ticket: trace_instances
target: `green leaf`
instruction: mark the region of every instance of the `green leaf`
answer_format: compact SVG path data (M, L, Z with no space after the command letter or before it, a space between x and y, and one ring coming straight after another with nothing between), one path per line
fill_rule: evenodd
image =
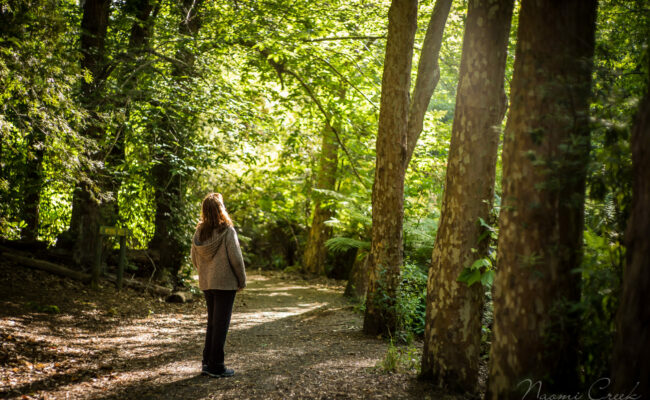
M480 281L481 279L481 272L478 270L473 270L467 281L467 285L470 286L471 286L475 283Z
M495 274L494 270L488 270L481 275L481 284L487 287L491 287L494 281Z
M462 282L464 282L469 286L477 282L481 279L481 272L477 269L478 270L473 270L469 268L465 268L461 273L457 279L457 281Z
M480 258L482 259L478 259L471 265L470 270L480 270L481 267L489 268L491 265L490 260L486 258Z
M479 222L482 227L484 227L489 230L493 230L493 227L488 224L482 217L479 217Z

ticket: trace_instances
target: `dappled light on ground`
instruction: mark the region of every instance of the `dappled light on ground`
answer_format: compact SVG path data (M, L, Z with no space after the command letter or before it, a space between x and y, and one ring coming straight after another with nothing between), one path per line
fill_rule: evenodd
M206 317L204 300L200 295L190 304L171 304L130 290L119 293L109 286L93 291L82 285L33 271L11 271L0 267L0 283L9 288L8 280L15 282L0 301L0 327L2 338L0 398L121 399L314 398L424 398L434 392L427 384L416 381L415 370L396 374L385 374L375 367L385 354L387 342L361 334L361 315L350 302L341 296L343 288L333 281L306 281L277 274L251 274L248 288L238 294L226 348L226 363L237 371L235 377L228 379L212 379L199 375ZM50 314L31 310L29 304L49 304L58 306L60 313Z

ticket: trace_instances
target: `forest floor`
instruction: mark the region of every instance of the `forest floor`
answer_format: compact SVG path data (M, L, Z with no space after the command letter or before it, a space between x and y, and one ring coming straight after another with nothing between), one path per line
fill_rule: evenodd
M398 372L388 373L378 366L386 355L389 345L385 340L361 334L362 316L353 303L342 296L343 283L330 280L307 280L279 273L249 272L249 286L237 295L231 326L226 345L226 363L237 372L234 377L217 379L200 375L206 315L205 302L201 295L192 302L181 304L165 303L162 299L129 289L117 292L111 284L93 290L81 283L0 260L0 398L19 399L354 399L455 399L459 398L436 391L429 383L418 381L415 369L404 364ZM409 349L419 357L422 345L417 343Z

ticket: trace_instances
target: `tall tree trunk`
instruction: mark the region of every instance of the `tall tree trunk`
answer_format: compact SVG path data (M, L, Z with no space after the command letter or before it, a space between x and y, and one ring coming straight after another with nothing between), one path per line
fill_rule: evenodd
M140 64L147 61L143 52L149 47L155 18L160 8L160 0L129 0L126 4L126 11L135 18L131 27L128 45L127 59L120 72L120 76L122 80L121 92L118 96L122 102L118 106L126 108L127 117L130 102L138 100L144 100L141 95L137 94L139 77L147 70L140 67ZM119 138L123 141L124 135ZM125 154L122 150L121 154Z
M394 304L400 278L400 269L403 262L402 242L404 174L407 149L407 131L411 66L415 33L417 26L417 0L393 0L388 15L389 19L381 98L376 151L376 165L372 196L372 231L370 261L370 274L364 322L364 332L371 334L394 332L398 322ZM385 304L383 298L388 298Z
M155 15L154 9L154 5L151 0L130 0L128 3L131 11L136 18L131 28L129 40L129 48L133 53L144 48L148 47L152 32L153 24L152 11ZM156 10L160 5L160 0L156 1Z
M626 233L627 257L623 281L623 290L617 316L617 331L612 364L613 394L632 394L639 395L643 398L650 398L650 339L650 307L648 307L648 293L650 293L650 210L648 206L650 202L650 80L649 78L647 92L638 112L631 139L634 183L633 192L632 209Z
M364 322L364 330L369 333L390 332L397 327L394 304L378 304L374 298L378 290L386 292L390 299L395 299L402 261L402 236L404 176L423 126L423 121L431 97L439 79L438 59L444 28L451 6L451 0L437 0L427 28L418 66L418 74L413 92L413 101L409 103L408 94L410 83L410 59L403 60L409 46L408 54L411 58L413 41L410 25L402 21L393 24L393 35L402 35L395 42L391 43L391 15L389 11L389 31L382 84L382 96L380 108L380 124L377 142L377 161L373 191L373 218L371 251L366 262L363 266L367 267L368 291L367 299L371 300L371 309L367 307ZM404 65L408 60L409 74L402 88L402 81L397 79L399 73L405 74ZM401 104L402 98L395 96L397 90L406 92L406 104ZM406 133L402 132L404 120L402 107L407 107L406 124ZM383 128L385 136L395 128L399 129L393 137L381 137ZM356 276L363 279L366 275L362 269ZM394 190L386 196L385 189ZM383 87L390 81L391 87ZM380 146L383 152L380 161ZM385 119L382 126L382 113ZM401 165L393 164L399 160Z
M167 110L168 114L163 121L163 127L159 130L160 136L160 144L154 154L157 164L152 168L151 175L154 184L156 206L154 235L149 245L149 249L159 254L160 258L158 277L167 272L175 283L177 275L187 251L183 238L179 236L180 222L179 214L184 210L185 188L183 176L179 173L174 171L174 158L183 159L182 144L188 134L194 127L194 120L184 121L181 127L174 126L171 115L176 110ZM197 12L202 4L202 0L183 0L181 6L181 15L182 19L179 25L179 34L187 40L197 34L201 26L201 19ZM184 64L174 64L171 75L181 84L194 74L194 66L195 56L185 43L181 42L176 59L184 60Z
M427 288L427 306L424 351L422 361L422 376L433 379L436 384L460 391L477 392L480 351L481 318L484 290L480 283L469 286L456 280L464 268L472 265L473 261L486 256L487 240L479 243L481 232L479 218L488 219L494 194L495 173L500 127L505 111L504 77L508 41L514 0L470 1L466 22L456 102L440 224L436 237Z
M25 165L25 174L22 189L23 194L22 196L23 200L21 212L21 216L26 225L21 231L21 238L29 240L36 240L38 235L38 231L40 216L40 196L43 183L43 159L45 147L45 134L37 128L29 134L28 141L28 153Z
M100 98L98 87L102 85L104 62L105 58L104 47L110 9L111 0L86 0L83 4L83 16L81 24L81 67L89 71L93 78L91 82L82 81L82 101L90 116L88 125L83 132L83 136L92 140L99 140L104 134L98 116L99 112L96 108ZM94 184L88 181L81 181L75 189L73 196L72 214L70 225L71 240L73 241L73 257L77 263L84 265L90 265L94 258L99 226L111 217L105 214L106 210L101 209L101 200L96 197L97 190L93 190ZM99 191L106 186L105 182L108 178L103 169L91 173L97 180ZM100 150L88 157L93 160L100 160L102 155Z
M596 0L537 1L523 0L520 13L518 37L511 93L511 107L504 137L503 164L503 189L494 302L494 338L492 342L487 399L520 399L530 386L525 379L542 383L541 393L575 393L579 382L577 374L577 315L569 309L580 297L579 274L571 272L581 263L584 198L586 169L589 159L589 104L596 10Z
M326 226L325 222L331 218L333 210L331 205L323 205L321 199L323 195L319 194L316 197L312 221L303 260L303 270L314 275L325 275L325 263L327 255L327 250L324 243L331 237L331 227ZM331 129L325 128L322 133L322 141L320 157L320 164L318 173L317 184L317 189L334 190L336 181L336 176L338 160L338 144L334 135Z
M423 127L424 116L427 110L433 93L436 87L440 77L440 70L438 60L443 38L444 28L451 8L452 0L437 0L436 2L428 25L419 59L417 76L411 100L408 118L407 133L407 152L405 162L407 168L412 156Z

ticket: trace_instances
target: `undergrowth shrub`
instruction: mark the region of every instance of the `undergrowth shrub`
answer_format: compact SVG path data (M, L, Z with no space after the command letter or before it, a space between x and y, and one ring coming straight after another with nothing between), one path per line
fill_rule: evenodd
M408 343L413 336L420 338L423 337L425 324L427 277L426 272L420 267L416 265L407 263L402 269L401 283L398 292L397 304L398 310L399 326L398 339Z
M414 345L406 346L396 346L391 339L385 357L377 363L376 368L380 369L383 372L388 373L411 372L420 373L421 357L420 351Z
M625 249L622 245L619 238L608 238L586 228L585 233L585 252L580 272L582 276L582 289L581 300L576 306L581 317L580 350L582 379L584 384L588 385L601 378L609 376L612 350L615 336L615 319L619 302L622 272L625 258Z
M390 297L386 291L384 277L385 271L380 271L377 286L375 298L378 307L384 309L388 315L394 315L396 319L397 330L393 334L390 339L400 343L411 343L415 337L422 338L424 331L425 321L427 274L417 266L412 264L405 264L402 269L400 282L395 298ZM364 303L360 309L365 309Z

